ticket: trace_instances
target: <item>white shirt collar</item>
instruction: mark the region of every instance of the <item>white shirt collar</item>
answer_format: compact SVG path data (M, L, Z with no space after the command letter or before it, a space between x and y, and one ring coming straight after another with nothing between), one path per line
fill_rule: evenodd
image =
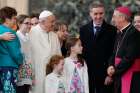
M97 26L101 27L103 23L102 21L102 23L97 25L97 24L94 23L94 20L93 22L93 26L96 27Z
M97 26L101 27L101 25L97 25L93 23L94 28L95 27Z

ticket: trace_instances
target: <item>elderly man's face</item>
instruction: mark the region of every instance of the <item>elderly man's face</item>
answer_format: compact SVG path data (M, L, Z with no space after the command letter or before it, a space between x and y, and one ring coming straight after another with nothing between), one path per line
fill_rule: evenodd
M44 25L48 32L53 31L54 30L55 20L55 16L53 15L49 16L48 16L44 22Z
M140 30L140 15L138 16L134 16L134 25L139 32Z
M112 21L113 25L117 27L119 29L121 29L122 25L121 23L124 21L124 17L122 16L120 12L115 10L113 14Z
M104 16L105 12L104 7L98 7L96 8L92 8L90 11L90 16L92 19L94 23L94 24L99 25L101 25L104 19Z

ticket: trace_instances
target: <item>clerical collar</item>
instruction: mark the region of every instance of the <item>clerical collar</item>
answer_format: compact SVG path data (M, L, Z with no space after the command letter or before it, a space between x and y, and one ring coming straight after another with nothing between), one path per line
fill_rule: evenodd
M130 24L129 22L127 25L123 27L120 31L123 32L123 30L129 26Z

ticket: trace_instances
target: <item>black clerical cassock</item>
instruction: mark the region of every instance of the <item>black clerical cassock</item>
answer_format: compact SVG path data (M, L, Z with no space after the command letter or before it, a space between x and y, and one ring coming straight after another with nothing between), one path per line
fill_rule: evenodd
M115 93L140 93L140 32L139 32L135 29L133 25L130 24L129 26L124 29L123 29L122 33L119 33L118 38L116 41L114 53L115 54L111 57L110 62L112 64L114 64L114 66L116 70L116 72L114 76L115 80ZM116 63L113 63L114 61Z

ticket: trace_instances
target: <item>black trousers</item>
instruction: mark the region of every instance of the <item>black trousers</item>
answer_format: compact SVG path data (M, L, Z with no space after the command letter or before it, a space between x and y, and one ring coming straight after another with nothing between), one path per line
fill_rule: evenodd
M17 86L16 93L29 93L30 85L25 84L22 86Z

